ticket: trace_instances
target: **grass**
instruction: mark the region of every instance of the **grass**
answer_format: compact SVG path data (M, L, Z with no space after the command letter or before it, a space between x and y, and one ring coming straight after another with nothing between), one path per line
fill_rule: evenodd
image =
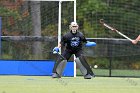
M77 78L71 77L63 77L60 79L53 79L49 76L0 76L0 93L139 93L140 89L140 79L138 78L124 78L106 77L97 77L87 80L82 77L75 77Z
M126 76L130 77L128 76L135 77L140 77L140 70L131 70L123 69L125 70L121 69L112 69L111 72L111 76ZM95 75L102 76L109 76L109 71L110 73L109 69L92 69L95 74ZM79 69L76 70L77 72L76 71L77 75L82 75Z

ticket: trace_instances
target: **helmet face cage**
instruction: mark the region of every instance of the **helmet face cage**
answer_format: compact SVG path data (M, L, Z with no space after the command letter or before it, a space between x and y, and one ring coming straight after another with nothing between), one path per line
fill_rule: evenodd
M72 33L76 33L78 29L79 26L78 25L76 22L71 22L70 27L70 31L71 29Z

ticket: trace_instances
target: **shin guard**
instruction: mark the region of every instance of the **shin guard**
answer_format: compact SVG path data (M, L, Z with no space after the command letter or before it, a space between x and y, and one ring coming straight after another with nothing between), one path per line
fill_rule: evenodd
M94 74L91 69L84 57L85 56L81 56L77 58L76 57L75 61L79 68L82 74L85 75L90 74L92 77Z
M64 61L61 61L58 65L56 69L56 73L61 77L64 69L66 65L67 60L62 60Z
M58 59L58 60L55 64L53 69L53 73L59 74L57 75L60 77L61 77L64 69L66 65L67 61L68 60L60 59L62 58Z

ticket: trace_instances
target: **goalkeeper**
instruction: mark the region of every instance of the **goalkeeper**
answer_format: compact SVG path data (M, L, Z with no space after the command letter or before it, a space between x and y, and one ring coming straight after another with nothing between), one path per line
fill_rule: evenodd
M135 44L139 43L137 42L140 41L140 35L134 40L132 40L133 45L134 44Z
M74 53L76 57L75 61L77 64L79 68L85 79L91 79L94 75L94 74L91 69L87 62L86 61L83 55L82 46L83 41L85 44L86 42L86 46L91 47L89 46L94 46L97 44L94 42L88 42L82 33L78 31L78 27L79 27L77 23L75 22L71 22L70 26L68 27L70 27L70 31L63 36L62 37L60 44L58 44L58 46L53 49L54 54L55 53L58 53L59 52L59 48L62 46L66 46L66 48L62 54L63 58L61 57L58 58L54 66L53 71L52 78L61 78L63 70L64 70L67 60L69 60L70 56L71 57Z

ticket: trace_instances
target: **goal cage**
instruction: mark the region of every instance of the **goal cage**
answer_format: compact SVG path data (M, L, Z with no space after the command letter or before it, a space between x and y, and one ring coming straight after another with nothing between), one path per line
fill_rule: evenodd
M0 28L1 34L0 39L0 51L1 59L12 60L41 60L52 59L56 60L56 56L49 52L60 42L62 33L61 34L62 29L64 32L68 31L70 22L75 21L76 23L76 0L27 0L22 2L25 2L21 4L21 6L20 2L16 8L16 5L7 6L5 7L10 7L11 10L14 7L16 11L21 11L21 15L14 13L9 16L5 15L0 15ZM41 25L37 24L35 24L40 26L32 26L35 25L31 22L38 23L39 23L38 18L39 17L40 17L41 21L40 22ZM73 73L75 78L76 74L76 65L74 61L74 71ZM20 49L15 51L15 54L13 50L20 48L18 47L22 47ZM40 32L35 31L40 29ZM38 17L39 12L41 16L39 16ZM23 7L23 4L27 4L25 5ZM5 51L6 49L10 51ZM31 3L32 2L37 2L35 3ZM73 58L69 60L73 60ZM2 26L2 31L1 29ZM30 32L33 31L35 32ZM29 6L30 3L30 7Z
M40 0L43 1L55 1L59 2L59 8L58 12L59 10L58 15L58 45L60 43L61 37L61 26L62 28L61 23L62 19L61 18L62 14L61 16L62 12L62 3L65 2L73 2L74 6L73 4L73 10L74 8L73 13L73 21L76 22L76 0ZM74 71L73 74L74 72L74 77L76 77L76 64L74 61ZM61 50L60 48L60 52L61 54ZM39 0L34 0L37 1ZM75 55L74 58L75 60Z

